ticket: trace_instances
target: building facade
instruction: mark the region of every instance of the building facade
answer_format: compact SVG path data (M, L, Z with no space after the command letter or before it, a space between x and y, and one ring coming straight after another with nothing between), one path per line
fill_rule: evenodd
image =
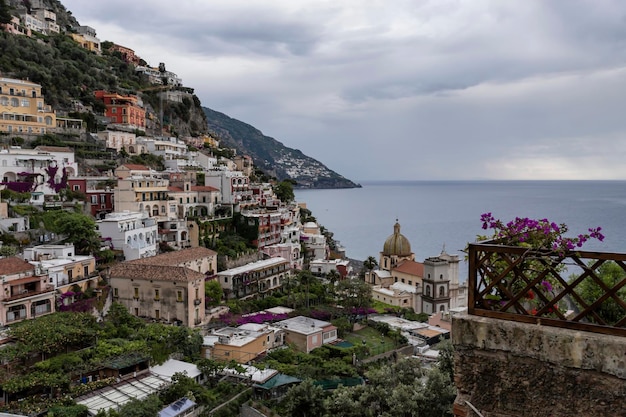
M331 323L303 316L299 316L274 323L277 327L282 328L285 332L285 342L293 345L299 350L308 353L312 350L325 344L331 343L337 340L337 328Z
M74 288L79 287L83 292L89 288L95 288L100 277L96 267L95 257L91 255L76 255L74 245L70 244L64 245L41 245L25 249L23 255L24 259L36 267L36 269L47 275L49 284L53 285L56 290L62 294L67 292ZM65 298L64 302L68 304L73 300Z
M15 135L25 135L29 134L36 135L40 135L53 131L56 127L56 115L49 105L46 106L41 85L29 81L7 78L0 78L0 132Z
M112 249L123 250L124 258L128 261L152 256L156 255L158 246L158 227L155 220L147 217L145 213L137 212L115 212L106 214L105 218L96 222L97 228L99 233L102 238L110 242Z
M280 288L291 276L290 262L282 257L277 257L251 263L238 267L219 272L218 271L217 278L227 298L243 299L268 295Z
M55 312L55 289L48 281L48 276L44 274L33 265L22 259L15 257L0 258L0 278L1 282L0 301L0 323L4 326Z
M135 316L149 318L170 323L177 323L190 327L195 327L203 324L205 320L205 303L204 290L205 274L180 266L167 266L128 262L121 262L110 269L110 283L113 295L113 300L122 304Z
M101 90L95 91L95 97L103 102L106 108L105 115L112 123L127 126L144 129L146 125L145 116L145 112L143 104L137 96L125 96L115 93L111 93Z

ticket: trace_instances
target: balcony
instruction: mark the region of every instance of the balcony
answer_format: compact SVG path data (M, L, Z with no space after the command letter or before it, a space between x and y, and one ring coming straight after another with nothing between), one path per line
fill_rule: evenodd
M508 415L513 416L546 415L602 417L606 415L626 415L623 397L626 375L622 360L626 345L626 254L581 251L563 252L504 245L490 241L470 244L468 248L469 272L469 287L468 314L455 314L451 324L451 337L455 352L454 376L457 396L453 406L453 416L462 417L481 415Z
M626 254L579 251L560 253L548 250L534 250L522 247L506 246L491 241L469 244L468 314L472 315L611 335L626 336ZM602 267L615 266L616 271L608 280L602 272Z
M201 304L201 299L195 299L194 301L194 305L197 306Z

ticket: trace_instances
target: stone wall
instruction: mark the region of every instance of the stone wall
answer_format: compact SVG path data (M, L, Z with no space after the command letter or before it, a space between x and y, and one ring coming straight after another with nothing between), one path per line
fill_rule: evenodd
M461 314L454 316L452 323L452 341L455 348L455 382L458 392L454 407L455 416L462 417L482 416L487 417L519 417L626 416L626 338L517 322Z

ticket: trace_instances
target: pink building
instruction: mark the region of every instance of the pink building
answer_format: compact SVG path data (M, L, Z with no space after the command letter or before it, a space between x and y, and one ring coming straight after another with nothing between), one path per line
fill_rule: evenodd
M8 325L55 312L55 293L54 286L48 283L48 274L43 274L33 265L28 262L16 257L0 258L0 275L2 279L0 295L0 321L2 325Z

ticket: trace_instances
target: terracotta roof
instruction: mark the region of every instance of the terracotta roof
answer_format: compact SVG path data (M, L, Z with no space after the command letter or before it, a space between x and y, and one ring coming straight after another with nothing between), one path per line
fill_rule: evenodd
M9 257L0 259L0 275L11 275L29 271L34 271L35 267L28 262L16 257Z
M191 190L193 191L202 192L207 192L220 191L219 189L211 186L191 186Z
M421 263L409 260L404 260L395 267L392 271L396 271L416 276L423 278L424 271L424 267L423 263Z
M36 150L48 152L62 152L73 153L73 151L71 148L67 147L46 146L38 146L34 149Z
M183 189L179 187L172 186L168 186L168 191L175 192L183 192Z
M119 167L124 167L130 170L134 170L149 171L150 169L144 165L138 164L124 164Z
M213 256L217 256L217 252L207 248L201 247L197 247L195 248L190 248L177 251L168 252L151 257L138 259L126 262L128 263L146 265L173 266L181 265L186 262Z
M153 265L128 262L123 262L112 267L110 273L111 278L135 279L146 280L188 282L200 279L204 279L205 275L185 267L164 265Z

